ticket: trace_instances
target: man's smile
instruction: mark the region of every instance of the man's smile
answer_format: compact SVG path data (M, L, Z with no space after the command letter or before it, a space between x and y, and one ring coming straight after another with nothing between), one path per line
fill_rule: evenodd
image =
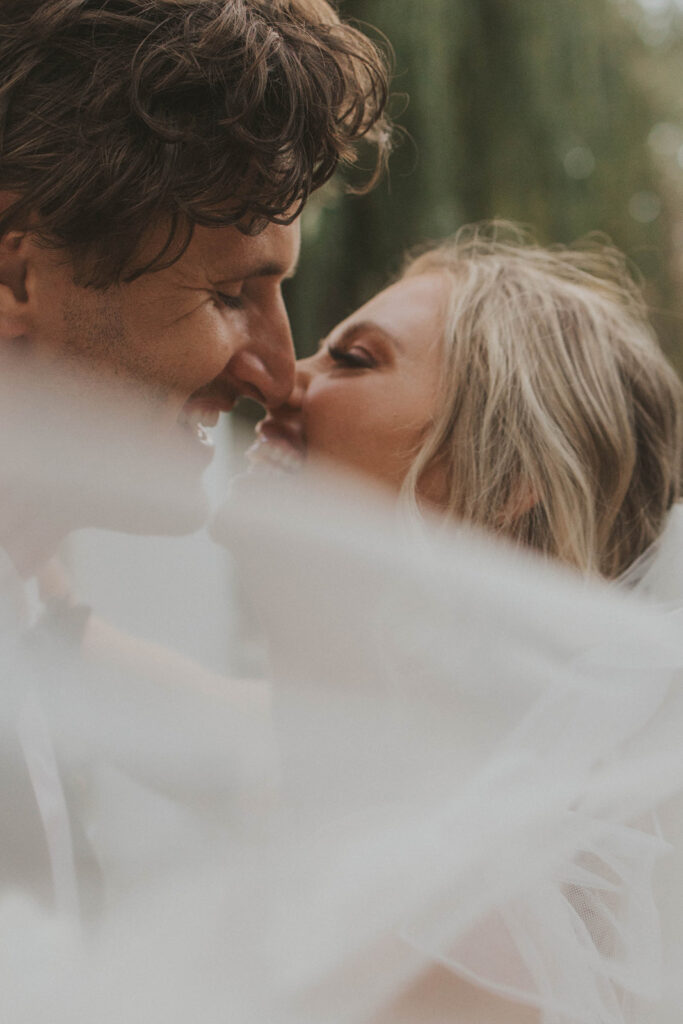
M192 436L203 444L209 446L213 446L213 440L206 431L217 426L223 408L197 399L190 399L182 408L177 420L180 426L187 430Z

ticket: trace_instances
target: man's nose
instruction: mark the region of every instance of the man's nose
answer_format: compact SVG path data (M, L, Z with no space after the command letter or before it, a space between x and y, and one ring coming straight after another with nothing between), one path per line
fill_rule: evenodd
M298 359L295 364L294 384L285 401L277 406L269 406L269 413L278 419L298 418L303 406L306 393L313 372L308 365L309 359Z
M269 408L276 407L287 401L293 389L295 377L295 358L290 326L283 306L277 316L264 323L255 325L253 342L244 346L232 359L229 367L231 375L238 384L242 384L246 393Z
M299 409L302 405L313 373L312 360L313 357L302 358L297 360L295 366L294 385L286 405Z

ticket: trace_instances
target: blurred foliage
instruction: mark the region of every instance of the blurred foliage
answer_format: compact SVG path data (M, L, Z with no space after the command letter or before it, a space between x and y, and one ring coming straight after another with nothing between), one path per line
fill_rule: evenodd
M303 220L304 245L300 270L286 296L300 353L309 352L333 325L385 284L406 249L427 239L443 238L467 222L497 217L521 221L543 242L571 242L592 231L603 231L634 260L644 276L664 344L683 369L683 288L682 229L683 104L680 91L683 48L683 14L667 0L424 0L340 0L341 15L380 29L395 50L393 114L401 129L387 178L368 197L348 196L338 179L311 199Z

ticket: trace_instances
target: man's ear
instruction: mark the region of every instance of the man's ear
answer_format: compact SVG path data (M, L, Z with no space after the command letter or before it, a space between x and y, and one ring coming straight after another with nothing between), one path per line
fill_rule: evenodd
M19 231L10 231L0 239L0 338L17 337L25 333L25 317L27 312L28 298L26 287L27 262L25 249L26 235Z

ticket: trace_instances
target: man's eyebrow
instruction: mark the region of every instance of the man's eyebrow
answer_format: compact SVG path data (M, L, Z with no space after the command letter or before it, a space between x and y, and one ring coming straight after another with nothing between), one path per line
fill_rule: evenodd
M254 278L269 277L277 277L287 280L292 278L295 274L297 269L298 263L292 265L280 263L276 261L270 261L265 263L256 265L251 268L247 268L238 274L232 275L228 273L217 279L217 283L221 282L228 283Z
M298 265L298 261L295 265L283 264L273 261L257 267L247 274L248 277L263 277L272 276L281 277L284 279L290 279L295 275Z
M319 350L331 341L336 346L352 343L358 336L372 335L386 342L400 352L404 352L404 345L398 337L375 322L369 320L355 323L349 326L338 335L329 335L320 342Z

